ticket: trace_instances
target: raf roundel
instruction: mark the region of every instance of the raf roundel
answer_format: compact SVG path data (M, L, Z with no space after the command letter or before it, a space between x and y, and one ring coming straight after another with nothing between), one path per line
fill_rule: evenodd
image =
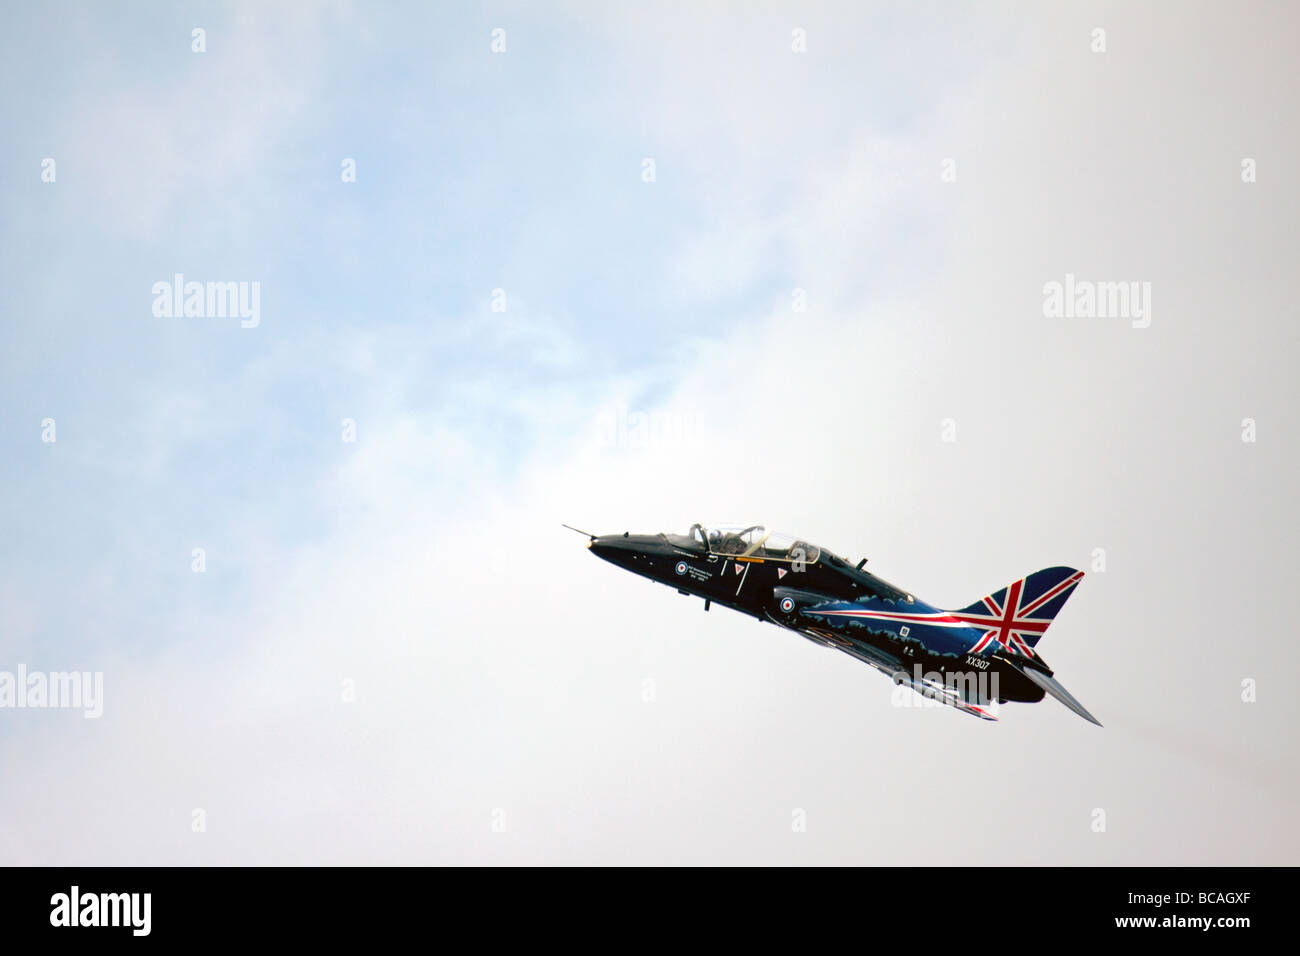
M680 575L685 574L687 570L687 566L686 562L682 561L683 562L678 562L675 568L676 573Z
M780 603L780 607L783 612L788 613L793 610L795 603L793 599L786 597Z

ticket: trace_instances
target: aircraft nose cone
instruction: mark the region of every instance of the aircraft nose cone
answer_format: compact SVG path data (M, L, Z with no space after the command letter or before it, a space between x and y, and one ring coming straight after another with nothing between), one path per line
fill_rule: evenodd
M647 553L647 542L645 536L635 536L620 534L599 536L589 543L589 549L599 557L616 565L640 573L648 570L653 563Z
M621 535L606 535L597 537L589 543L590 550L600 558L617 563L621 563L631 549L628 544L628 539Z

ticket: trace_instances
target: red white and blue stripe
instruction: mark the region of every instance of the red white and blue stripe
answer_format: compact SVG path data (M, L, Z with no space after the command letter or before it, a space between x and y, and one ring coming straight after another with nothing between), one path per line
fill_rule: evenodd
M917 602L902 607L898 602L869 599L852 602L834 602L803 609L804 615L825 617L831 621L854 621L866 625L876 621L889 630L921 641L932 651L956 653L988 654L999 649L1031 658L1035 656L1034 647L1083 576L1083 572L1063 566L1035 572L961 610L945 611Z

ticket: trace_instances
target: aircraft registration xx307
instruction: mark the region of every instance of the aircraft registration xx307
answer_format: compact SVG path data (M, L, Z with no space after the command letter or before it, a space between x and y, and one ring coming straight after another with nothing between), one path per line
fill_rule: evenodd
M648 535L588 535L590 551L608 562L677 589L681 594L703 598L705 611L715 602L791 630L819 644L843 651L925 696L986 720L997 720L994 705L1009 702L1038 702L1049 694L1082 718L1101 725L1057 680L1035 647L1084 575L1069 567L1053 567L1035 572L957 611L935 608L864 570L865 559L854 565L822 547L754 525L747 527L706 527L697 523L684 535L667 533Z

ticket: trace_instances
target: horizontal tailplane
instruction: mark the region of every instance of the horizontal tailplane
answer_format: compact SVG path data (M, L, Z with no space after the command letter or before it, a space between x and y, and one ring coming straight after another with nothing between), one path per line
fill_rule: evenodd
M1100 722L1080 703L1053 677L1047 675L1030 666L1026 666L1020 669L1025 676L1042 688L1045 692L1059 701L1069 709L1090 722L1100 727Z

